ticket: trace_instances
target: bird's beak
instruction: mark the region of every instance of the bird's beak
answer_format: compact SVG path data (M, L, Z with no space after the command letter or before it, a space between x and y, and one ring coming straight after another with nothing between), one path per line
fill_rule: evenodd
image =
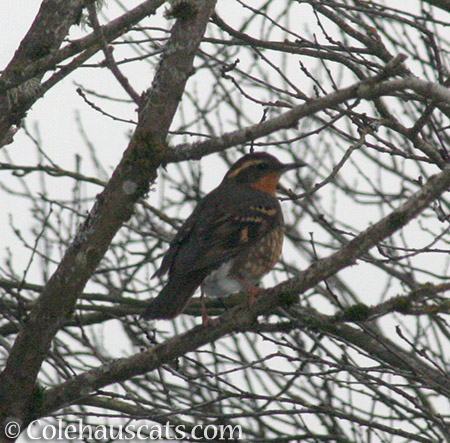
M282 168L282 173L283 173L290 170L300 168L308 165L306 163L302 161L298 161L294 163L292 163L284 164Z

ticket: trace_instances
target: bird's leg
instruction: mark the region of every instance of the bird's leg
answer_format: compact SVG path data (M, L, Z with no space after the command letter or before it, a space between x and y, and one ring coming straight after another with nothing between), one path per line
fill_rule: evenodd
M201 287L201 291L200 296L201 304L202 324L205 327L209 325L210 323L210 319L207 313L207 310L205 304L205 295L203 287Z
M239 282L244 288L247 292L247 301L249 308L253 308L255 301L255 297L258 292L260 292L260 288L250 283L246 280L242 278L237 276L233 276L233 278Z
M247 288L248 292L248 296L247 301L249 308L253 308L255 301L255 297L260 291L260 289L253 285L251 285Z

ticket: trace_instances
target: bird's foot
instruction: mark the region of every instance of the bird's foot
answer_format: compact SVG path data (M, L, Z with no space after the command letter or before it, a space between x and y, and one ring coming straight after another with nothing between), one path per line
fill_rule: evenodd
M207 328L208 327L214 327L218 325L218 321L219 320L210 318L207 313L206 307L202 303L202 310L201 308L202 314L202 323L203 327Z
M241 284L247 293L247 305L251 310L254 306L255 302L255 298L258 293L261 292L261 289L254 285L250 283L244 279L240 277L232 277L234 278Z

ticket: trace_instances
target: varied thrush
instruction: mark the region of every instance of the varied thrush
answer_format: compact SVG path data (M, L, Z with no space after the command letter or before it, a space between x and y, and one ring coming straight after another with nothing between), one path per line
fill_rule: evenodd
M232 165L219 186L204 197L181 227L173 239L160 267L153 275L160 277L168 272L168 281L158 296L150 302L142 317L149 319L171 319L181 312L198 287L201 286L202 309L203 325L208 322L203 295L219 297L244 290L249 292L249 304L251 304L261 278L274 267L281 253L284 236L284 224L282 210L276 195L276 187L281 175L286 171L304 166L303 162L284 164L271 155L263 152L257 152L246 155Z

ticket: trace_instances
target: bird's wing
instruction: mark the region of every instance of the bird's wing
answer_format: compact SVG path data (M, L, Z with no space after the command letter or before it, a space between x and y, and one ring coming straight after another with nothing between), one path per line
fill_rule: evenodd
M239 204L228 205L224 204L210 205L205 205L199 214L195 217L195 221L188 219L182 229L182 233L178 236L178 243L175 250L171 254L170 258L171 262L170 266L171 272L181 275L202 270L212 270L218 267L223 263L233 258L256 242L271 230L272 226L278 221L281 216L277 200L268 200L267 204L253 206L245 201Z
M175 236L170 243L169 249L166 253L158 270L153 274L152 278L156 276L160 277L167 273L171 267L177 256L179 249L188 242L190 236L196 224L197 218L197 214L202 211L202 208L204 200L202 200L197 206L190 216L186 219L182 226L180 227Z

